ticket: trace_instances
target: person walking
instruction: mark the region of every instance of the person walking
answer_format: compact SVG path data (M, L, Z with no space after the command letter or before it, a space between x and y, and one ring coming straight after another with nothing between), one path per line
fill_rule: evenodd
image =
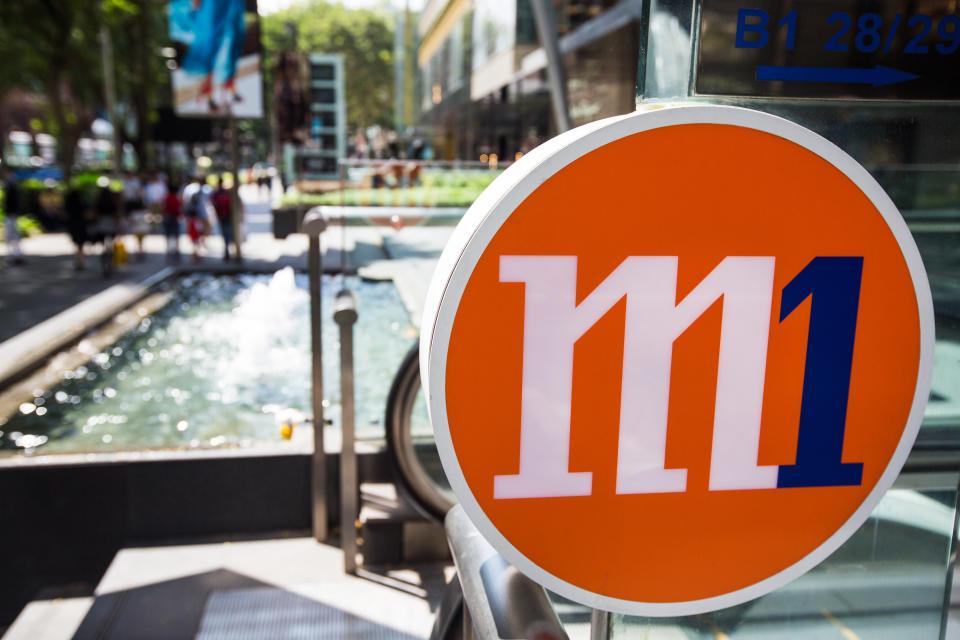
M8 262L12 265L21 265L25 263L24 255L20 246L20 236L17 224L22 211L23 200L18 178L10 169L3 168L2 175L4 186L4 202L5 222L4 229L5 239L8 249Z
M95 203L96 221L92 240L101 244L101 269L104 278L110 277L113 271L114 251L114 241L117 235L118 221L118 196L111 190L109 178L101 177L97 183L100 187Z
M216 186L213 194L211 200L217 219L224 242L224 261L230 261L230 246L233 240L233 230L232 197L230 192L224 187L222 178L218 176L216 180Z
M166 240L166 253L168 262L179 263L180 259L179 245L180 225L182 214L182 203L178 186L174 185L166 194L163 201L162 210L164 235Z
M142 191L143 185L139 177L132 171L127 171L124 176L122 189L124 205L124 209L123 214L129 216L132 212L142 208Z
M85 269L84 258L84 246L89 240L87 227L90 210L82 191L73 185L66 193L64 201L64 208L66 215L66 226L72 240L76 247L74 269L80 271Z
M162 220L164 211L164 205L168 192L168 188L159 171L144 186L143 193L144 203L149 211L152 218L150 222L153 226Z
M184 189L182 198L183 206L183 212L187 227L187 232L193 244L193 262L197 264L200 260L200 251L205 248L204 240L205 222L209 222L209 188L204 177L194 177Z

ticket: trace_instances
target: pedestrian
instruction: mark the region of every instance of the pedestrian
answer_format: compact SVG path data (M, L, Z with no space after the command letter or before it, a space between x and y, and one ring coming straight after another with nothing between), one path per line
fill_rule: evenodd
M179 245L180 225L182 214L182 203L178 185L174 185L167 193L164 198L162 209L164 235L166 240L166 252L168 262L179 263L180 259Z
M97 184L100 188L95 201L95 207L96 219L92 236L92 241L101 244L101 268L103 277L108 278L113 272L114 244L118 227L118 195L111 190L109 178L104 176L98 179Z
M4 201L5 223L4 227L5 239L8 250L8 262L12 265L23 265L25 261L20 244L20 236L18 228L18 219L22 212L22 193L18 178L10 169L4 168L2 174L4 185Z
M76 249L74 264L74 269L80 271L85 269L84 258L84 246L89 240L87 228L90 214L90 209L83 192L75 186L71 186L67 191L64 201L64 208L66 215L66 226Z
M143 193L144 202L151 215L150 223L153 225L160 223L163 218L165 200L168 193L168 188L160 173L156 173L144 186Z
M145 261L144 238L150 229L149 218L149 212L145 207L141 207L132 211L128 216L129 224L129 232L133 235L137 242L138 253L136 258L139 263Z
M142 200L143 196L142 191L143 186L141 181L133 171L127 171L124 176L122 189L124 206L123 214L128 216L133 212L142 208Z
M209 220L208 210L209 200L208 187L204 178L194 177L184 189L183 194L183 213L187 226L187 232L193 245L193 263L200 262L200 251L205 248L204 241L204 227L205 221Z
M217 177L215 190L211 198L212 203L224 242L224 262L229 261L230 257L230 245L233 240L233 216L232 195L223 185L223 181L221 177Z

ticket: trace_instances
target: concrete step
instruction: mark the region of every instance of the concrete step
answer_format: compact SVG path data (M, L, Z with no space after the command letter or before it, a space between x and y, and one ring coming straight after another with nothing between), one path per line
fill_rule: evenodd
M362 483L361 488L361 507L359 519L358 544L365 565L396 565L414 563L450 562L450 554L444 530L440 523L429 521L399 495L393 483Z

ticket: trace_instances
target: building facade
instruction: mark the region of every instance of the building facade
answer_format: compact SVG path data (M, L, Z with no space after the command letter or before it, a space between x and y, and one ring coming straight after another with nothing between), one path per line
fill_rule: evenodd
M431 140L437 158L473 160L494 155L502 161L511 161L557 133L557 125L553 120L548 85L546 55L538 40L531 0L430 0L420 15L418 26L420 42L416 55L420 79L418 131ZM634 110L642 1L631 0L554 0L552 5L562 59L570 116L574 126Z

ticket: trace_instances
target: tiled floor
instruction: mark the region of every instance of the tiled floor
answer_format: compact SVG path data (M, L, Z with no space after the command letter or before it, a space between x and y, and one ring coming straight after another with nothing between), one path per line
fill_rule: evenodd
M201 638L205 640L224 638L350 638L362 640L427 638L433 623L431 604L440 599L443 571L418 581L418 572L405 571L404 578L427 591L426 600L370 580L344 575L341 551L306 538L259 541L128 549L118 553L96 590L95 597L31 602L4 637L8 640L86 638Z

